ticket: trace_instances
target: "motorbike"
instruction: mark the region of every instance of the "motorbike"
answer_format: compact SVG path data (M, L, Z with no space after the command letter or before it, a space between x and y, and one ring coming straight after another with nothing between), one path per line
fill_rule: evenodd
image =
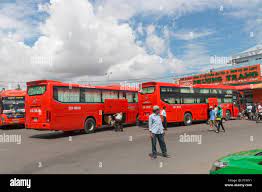
M256 123L258 123L262 121L262 112L258 112L256 115Z

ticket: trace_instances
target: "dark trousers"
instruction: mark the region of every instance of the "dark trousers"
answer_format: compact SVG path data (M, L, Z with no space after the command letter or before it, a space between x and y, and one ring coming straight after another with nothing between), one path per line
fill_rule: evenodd
M167 119L164 115L163 117L163 126L166 131L167 128Z
M122 121L120 121L116 120L115 123L115 131L123 131Z
M222 119L218 121L217 129L218 133L220 131L220 127L225 131L223 124L223 120Z
M167 153L166 145L164 139L164 135L162 134L151 134L153 135L151 139L152 145L152 156L156 157L157 155L157 151L156 146L157 140L158 140L160 147L161 150L163 155L166 155Z

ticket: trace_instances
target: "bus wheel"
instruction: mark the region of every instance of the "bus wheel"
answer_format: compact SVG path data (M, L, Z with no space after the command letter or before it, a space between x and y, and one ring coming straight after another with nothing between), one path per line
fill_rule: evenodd
M191 125L192 123L192 115L190 113L186 113L184 116L184 125L187 126Z
M85 133L90 134L88 133L93 133L95 130L96 124L94 119L93 118L89 118L85 121L85 125L84 129Z
M231 118L231 114L230 110L226 110L226 120L230 120Z

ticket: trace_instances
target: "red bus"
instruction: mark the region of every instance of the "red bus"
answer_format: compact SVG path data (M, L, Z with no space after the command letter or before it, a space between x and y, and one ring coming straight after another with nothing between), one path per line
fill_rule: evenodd
M135 124L138 116L138 92L131 90L121 90L121 86L93 86L76 84L72 84L49 80L31 81L27 83L26 106L26 128L31 129L43 130L68 131L83 130L87 133L91 133L94 132L96 128L108 127L110 126L108 120L114 113L123 112L124 124Z
M22 90L4 90L0 92L0 117L1 115L0 122L0 126L2 127L10 125L24 125L25 121L25 98L26 92Z
M157 105L162 109L166 105L167 122L184 122L185 125L190 125L194 121L204 121L208 120L208 110L210 105L220 104L223 109L223 114L226 119L230 119L232 117L237 117L239 113L239 106L237 93L233 86L213 85L195 85L192 87L185 87L175 84L171 83L159 82L148 82L142 84L142 89L139 95L139 102L140 106L139 119L140 122L144 122L148 121L148 117L152 112L152 106Z

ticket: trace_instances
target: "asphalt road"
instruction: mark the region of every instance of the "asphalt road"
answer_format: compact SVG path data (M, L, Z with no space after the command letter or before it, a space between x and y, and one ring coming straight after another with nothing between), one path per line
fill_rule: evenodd
M33 130L19 129L0 129L0 136L21 135L21 144L4 142L0 142L0 173L38 174L43 173L60 174L71 173L69 174L110 173L126 173L130 174L143 173L161 173L184 174L204 174L208 173L213 161L230 153L257 148L262 148L262 123L256 123L252 121L244 120L232 120L225 123L226 128L226 132L218 134L212 131L208 131L208 127L205 123L199 124L195 124L189 127L181 126L170 126L165 137L170 158L165 158L160 156L155 160L151 160L148 155L151 151L151 145L148 132L145 128L134 126L125 128L123 132L115 132L110 129L99 131L93 134L74 134L70 136L60 132L46 132ZM195 135L198 140L186 140L190 137ZM186 135L184 142L180 139Z

